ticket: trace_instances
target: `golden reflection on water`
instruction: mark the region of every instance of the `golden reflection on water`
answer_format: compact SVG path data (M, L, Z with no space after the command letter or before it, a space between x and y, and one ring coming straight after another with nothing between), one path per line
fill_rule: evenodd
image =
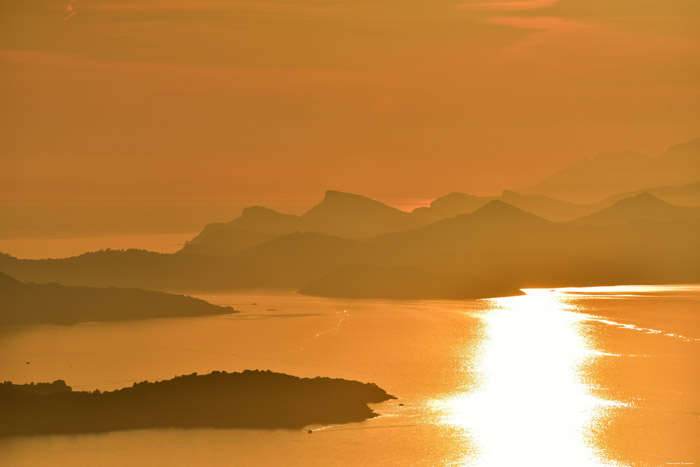
M464 460L465 465L486 466L575 466L620 465L604 459L593 447L593 428L611 407L620 404L595 397L581 370L586 360L596 355L581 329L586 316L576 313L565 294L544 290L526 290L527 295L492 300L491 309L485 312L486 330L478 371L480 383L475 391L435 403L443 415L442 423L462 430L477 447L476 457Z

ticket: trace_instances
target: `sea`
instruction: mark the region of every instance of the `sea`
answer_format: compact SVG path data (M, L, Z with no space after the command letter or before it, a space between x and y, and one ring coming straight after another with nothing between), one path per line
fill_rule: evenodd
M655 466L700 464L700 285L684 285L641 285L555 289L527 289L520 296L463 301L426 300L420 301L331 299L302 296L291 291L249 290L200 297L213 303L233 306L239 313L205 317L0 328L0 379L20 383L64 380L75 390L115 390L144 380L157 381L184 374L265 369L306 377L327 376L375 383L398 399L370 406L379 416L357 424L313 426L300 430L182 429L134 430L95 434L0 438L0 464L4 466L249 466L253 465L346 466Z

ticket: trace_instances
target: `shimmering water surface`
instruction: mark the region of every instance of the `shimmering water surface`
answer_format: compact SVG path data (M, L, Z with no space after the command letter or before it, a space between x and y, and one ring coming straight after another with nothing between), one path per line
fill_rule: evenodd
M215 317L0 329L0 378L17 382L65 380L76 389L114 389L144 380L160 380L187 373L261 368L303 376L330 376L374 382L400 399L373 406L381 416L358 424L312 427L314 431L218 430L141 430L92 435L0 439L0 463L4 465L371 465L566 466L700 464L700 286L632 286L579 289L529 290L524 296L474 301L368 301L309 298L286 292L255 291L202 297L212 302L234 306L242 313Z

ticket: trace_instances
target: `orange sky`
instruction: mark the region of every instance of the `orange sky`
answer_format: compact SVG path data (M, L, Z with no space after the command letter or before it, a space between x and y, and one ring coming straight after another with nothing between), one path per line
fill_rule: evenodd
M651 154L660 153L666 146L700 136L700 3L696 0L454 0L24 0L0 4L0 201L57 200L197 200L319 199L327 187L385 199L428 198L454 191L484 194L527 185L584 156L610 149L631 149Z

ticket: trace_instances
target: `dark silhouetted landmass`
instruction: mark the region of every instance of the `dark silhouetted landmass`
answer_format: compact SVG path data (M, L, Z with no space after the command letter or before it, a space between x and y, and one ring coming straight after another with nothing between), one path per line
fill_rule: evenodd
M339 268L307 284L298 291L305 295L341 298L422 299L467 299L493 297L513 296L522 294L517 285L506 284L499 280L493 280L488 283L481 281L468 280L464 281L459 278L428 273L419 269L405 266L383 267L367 264L354 264Z
M194 255L163 254L141 250L102 250L68 258L39 260L20 260L9 255L0 254L0 269L21 281L42 283L59 282L64 285L76 286L141 288L163 291L205 291L226 289L239 282L243 286L254 286L253 281L248 281L249 276L229 258Z
M152 318L200 316L235 312L232 308L213 305L203 300L189 297L136 289L69 287L56 284L26 284L0 272L0 325L49 324L69 324L92 321L128 320Z
M654 158L629 151L603 153L591 159L586 158L524 190L525 193L536 193L579 202L588 202L604 198L617 193L667 185L684 185L698 182L700 178L700 137L690 142L672 146L660 157Z
M394 398L376 385L340 379L320 378L301 378L268 371L245 371L241 373L214 372L206 375L192 374L154 383L144 382L135 384L131 387L109 392L74 392L70 389L40 394L26 385L0 384L0 436L103 432L117 430L167 427L182 428L219 428L294 429L313 424L336 424L362 421L377 416L366 404L382 402Z
M280 234L265 233L242 230L222 224L211 224L201 233L196 237L187 243L178 253L183 254L188 254L216 256L232 256L248 248L262 243ZM217 225L221 228L214 228L213 225Z
M42 283L59 282L66 285L102 287L134 287L173 292L202 292L252 288L279 288L296 289L312 279L340 266L360 261L375 261L382 253L358 241L309 232L282 235L229 257L156 253L140 250L105 250L69 258L41 260L21 260L0 253L0 269L20 280Z

